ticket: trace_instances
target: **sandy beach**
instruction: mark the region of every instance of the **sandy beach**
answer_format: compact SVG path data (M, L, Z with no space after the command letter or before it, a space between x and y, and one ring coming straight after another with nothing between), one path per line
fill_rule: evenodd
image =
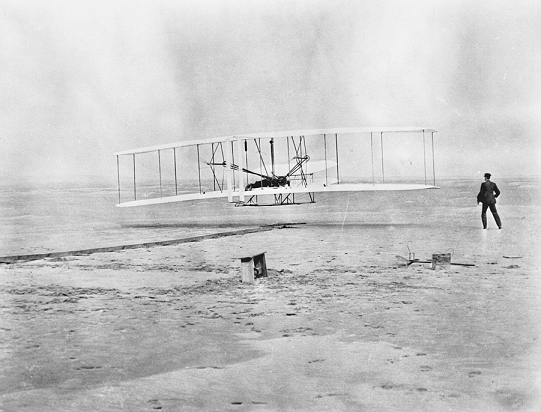
M476 216L462 224L447 223L437 227L418 224L294 225L262 232L177 245L47 259L1 265L0 290L2 300L0 365L1 411L143 411L154 410L189 411L286 411L290 410L367 411L537 411L541 405L540 295L536 227L503 207L500 212L507 217L507 228L481 230ZM269 274L252 284L240 283L240 256L265 250ZM416 263L408 267L396 255L405 256L409 246L422 261L443 250L445 244L452 248L452 263L472 263L474 267L456 265L432 270L430 264Z
M90 1L1 1L0 16L0 329L0 412L223 411L322 412L541 412L541 98L540 1L297 1ZM265 252L268 276L242 283L241 258ZM479 191L486 207L494 194L503 229L488 212L488 230L482 228ZM450 264L432 266L433 255L450 255Z

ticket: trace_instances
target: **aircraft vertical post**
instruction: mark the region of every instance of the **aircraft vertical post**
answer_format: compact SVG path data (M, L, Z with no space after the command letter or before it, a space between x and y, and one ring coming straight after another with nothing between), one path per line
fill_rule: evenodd
M226 177L228 200L229 202L233 202L232 177L232 171L233 173L232 165L231 161L232 155L230 148L230 146L226 144L225 157L226 157L225 162L226 160ZM230 138L227 138L226 142L230 142Z
M234 143L232 139L231 144L231 150L232 160L231 158L232 165L236 165L235 160ZM236 189L235 170L236 169L232 169L232 173L233 191L237 190ZM243 171L239 172L242 173L242 172Z
M325 162L325 185L328 185L328 177L327 158L327 148L326 139L326 135L324 132L323 136L324 140L324 144Z
M425 184L426 186L427 182L427 178L426 161L426 151L425 136L425 132L423 129L423 150L424 166Z
M335 137L336 155L336 162L337 180L337 184L341 183L340 182L339 173L339 161L338 148L338 144L337 133L335 133Z
M200 195L202 192L201 179L201 175L200 158L200 152L199 145L200 147L199 143L196 147L197 147L197 154L198 172L199 185Z
M158 151L158 157L159 171L159 175L160 193L160 197L163 197L162 188L162 181L161 164L161 153L159 149Z
M382 183L385 183L384 166L384 156L383 139L383 132L380 132L381 151L382 159Z
M373 185L375 185L375 179L374 164L373 147L373 135L371 131L370 133L371 149L371 153L372 171L372 177Z
M245 158L245 168L247 169L249 168L248 159L248 140L244 140L244 144ZM248 180L248 174L246 171L246 177Z
M432 152L433 168L433 172L434 186L436 185L435 172L435 165L434 148L434 132L431 132L432 138Z
M272 174L273 178L275 175L275 168L274 149L274 140L272 137L270 140L271 162L271 166Z
M177 171L177 165L176 152L176 148L173 148L174 158L174 167L175 185L175 195L178 195L178 188Z
M135 154L133 154L133 168L134 186L134 200L137 200L136 195L136 167L135 158Z
M241 139L237 139L237 150L239 162L239 174L238 172L239 180L239 200L240 202L244 202L244 176L243 169L245 169L244 158L242 155L242 151L243 147Z
M211 159L211 163L214 163L215 161L214 157L215 155L214 144L211 144L211 150L212 154ZM216 189L216 178L214 178L213 183L213 191L217 190Z
M119 203L121 203L121 197L120 180L120 172L119 161L119 157L117 154L116 158L117 162L117 177L118 193Z
M306 156L307 154L306 143L306 139L304 135L300 137L302 138L301 139L303 144L304 150L304 154L301 156Z

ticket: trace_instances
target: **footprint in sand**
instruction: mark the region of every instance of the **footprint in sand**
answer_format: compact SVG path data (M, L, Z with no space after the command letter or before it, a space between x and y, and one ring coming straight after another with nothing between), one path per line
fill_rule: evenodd
M100 369L103 367L101 366L84 365L76 368L74 369L78 370L91 370Z
M152 399L148 401L148 402L153 409L157 409L158 410L163 408L163 407L160 401L156 399Z
M347 396L347 393L330 393L328 394L322 395L320 394L315 397L317 398L329 397L340 396Z
M224 369L224 367L214 366L198 366L196 367L192 368L194 369Z

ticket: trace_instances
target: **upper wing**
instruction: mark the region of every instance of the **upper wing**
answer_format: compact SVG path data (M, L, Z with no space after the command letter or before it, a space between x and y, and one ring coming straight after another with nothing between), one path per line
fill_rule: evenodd
M409 133L420 132L435 133L437 130L427 127L362 127L360 128L339 128L317 129L310 129L286 131L280 131L235 135L192 140L171 143L152 146L116 152L115 155L128 155L151 152L190 146L205 145L235 140L245 140L267 138L285 138L295 136L311 136L341 134L374 133Z
M231 139L231 137L215 137L215 138L192 140L185 141L158 145L145 147L122 151L116 152L114 154L115 156L128 155L132 155L152 152L156 152L171 149L194 146L203 145L207 145L217 143L222 143L227 141Z
M246 139L263 138L284 138L294 136L311 136L324 135L347 134L370 133L409 133L420 132L435 133L437 130L427 127L359 127L353 128L338 128L316 129L310 129L286 131L279 131L247 134L235 135L236 138Z

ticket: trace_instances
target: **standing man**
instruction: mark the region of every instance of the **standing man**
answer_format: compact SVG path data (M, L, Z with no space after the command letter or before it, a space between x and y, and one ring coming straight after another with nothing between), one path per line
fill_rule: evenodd
M500 191L497 186L494 182L490 181L491 173L484 173L485 182L481 184L480 192L477 196L477 200L478 204L482 202L482 211L481 216L483 225L483 229L487 229L487 220L486 213L488 208L490 208L496 223L500 230L502 226L501 221L496 209L496 198L500 195Z

